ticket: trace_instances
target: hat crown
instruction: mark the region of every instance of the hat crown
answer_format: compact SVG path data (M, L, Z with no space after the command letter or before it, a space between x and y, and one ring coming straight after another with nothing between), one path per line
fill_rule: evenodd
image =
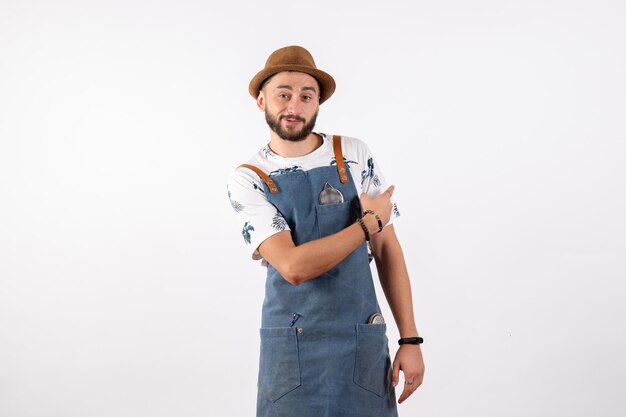
M309 51L302 47L293 45L278 49L271 54L266 62L265 68L267 68L282 65L297 65L317 68L313 58Z

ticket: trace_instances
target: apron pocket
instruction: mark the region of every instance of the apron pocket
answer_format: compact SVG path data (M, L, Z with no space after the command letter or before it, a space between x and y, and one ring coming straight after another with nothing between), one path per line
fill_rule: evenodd
M390 359L388 353L388 341L386 335L386 324L357 324L357 344L354 374L354 383L363 388L381 397L385 395L390 384Z
M351 225L356 219L358 213L358 209L350 201L346 202L334 204L320 205L316 206L316 211L318 226L319 237L322 238L338 232Z
M293 327L281 328L260 328L261 341L259 375L259 395L274 402L301 385L300 376L297 333L297 328Z

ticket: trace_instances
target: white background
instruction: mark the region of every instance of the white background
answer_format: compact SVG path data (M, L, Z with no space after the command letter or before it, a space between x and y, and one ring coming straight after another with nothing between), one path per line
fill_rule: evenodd
M402 214L396 225L412 276L417 324L426 341L423 348L427 369L424 385L400 410L401 416L625 416L626 328L626 4L622 1L330 1L303 2L99 1L0 1L0 416L5 417L90 417L253 416L255 407L259 317L265 271L249 259L226 196L225 181L232 170L268 141L267 128L246 87L273 49L297 43L311 50L319 67L336 77L336 95L321 107L317 130L359 137L369 144L395 190ZM395 327L390 325L391 348L395 351Z

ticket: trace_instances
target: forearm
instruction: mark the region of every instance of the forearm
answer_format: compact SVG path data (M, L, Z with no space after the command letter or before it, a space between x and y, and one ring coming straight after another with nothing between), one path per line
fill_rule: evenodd
M332 269L366 241L366 234L360 223L354 223L339 232L323 238L307 242L298 246L294 244L290 231L284 231L276 234L265 240L258 249L265 260L271 265L289 282L296 285L318 277ZM391 185L387 190L375 197L369 197L365 194L361 194L360 199L361 206L364 211L370 210L380 215L369 213L363 216L361 220L370 235L379 234L379 221L384 225L388 223L392 208L391 197L394 189Z
M365 242L365 236L361 226L357 223L354 224L343 230L335 234L316 240L308 242L294 248L291 257L292 269L297 274L296 278L299 283L315 278L329 271L337 265L361 245Z
M418 335L415 322L414 315L411 286L407 269L403 253L392 225L385 228L382 233L374 237L373 241L374 255L381 285L392 312L401 337L410 337Z
M262 256L289 282L296 285L318 277L332 269L365 242L365 234L360 224L355 223L341 231L332 235L296 246L291 239L290 233L287 231L272 238L262 244L259 248ZM363 220L370 231L377 230L376 220L371 216L365 216Z

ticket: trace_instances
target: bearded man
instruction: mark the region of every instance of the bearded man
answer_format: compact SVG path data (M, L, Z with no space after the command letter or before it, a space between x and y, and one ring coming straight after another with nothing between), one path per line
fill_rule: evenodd
M300 46L289 46L277 50L270 55L264 68L255 75L249 85L249 91L269 126L270 142L233 173L228 185L228 194L240 226L242 235L252 259L261 260L267 271L260 335L261 339L257 405L257 417L335 417L339 416L378 417L397 416L395 388L404 373L404 384L398 402L403 403L423 381L424 367L420 345L424 341L418 334L414 320L410 282L401 247L395 233L393 223L400 213L391 199L394 187L388 187L379 166L365 143L358 139L314 131L319 106L335 92L335 81L329 74L318 69L310 53ZM380 281L400 334L399 347L392 365L389 357L386 327L376 296L369 263L374 258Z

